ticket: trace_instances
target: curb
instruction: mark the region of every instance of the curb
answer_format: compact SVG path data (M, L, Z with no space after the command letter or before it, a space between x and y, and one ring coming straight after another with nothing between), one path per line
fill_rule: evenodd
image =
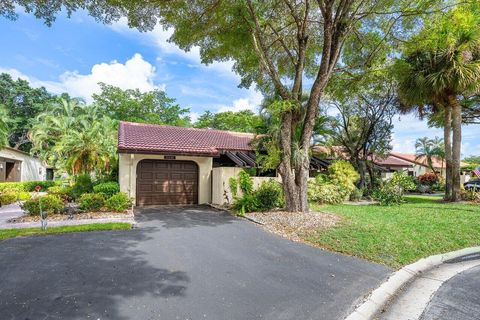
M397 271L376 289L371 292L361 305L357 306L353 312L344 319L347 320L372 320L386 305L404 286L406 284L421 274L450 260L467 255L480 253L480 246L463 249L442 254L434 255L421 259L416 262L406 266Z

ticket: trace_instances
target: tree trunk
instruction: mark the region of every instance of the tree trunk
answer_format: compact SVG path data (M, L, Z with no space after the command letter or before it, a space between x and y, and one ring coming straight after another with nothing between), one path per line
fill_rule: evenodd
M366 164L365 160L354 160L354 166L358 173L359 173L360 177L357 183L357 188L360 189L364 188L366 184L366 173L367 169L366 168Z
M462 107L458 102L455 96L449 96L450 105L452 106L452 129L453 133L452 144L452 188L451 201L456 202L461 200L460 187L461 180L460 179L460 169L461 147L462 138L461 135L461 117Z
M451 124L452 119L451 118L451 107L446 106L444 111L445 115L444 134L445 159L445 200L450 201L452 194L451 189L452 191L452 152L451 135L452 131Z

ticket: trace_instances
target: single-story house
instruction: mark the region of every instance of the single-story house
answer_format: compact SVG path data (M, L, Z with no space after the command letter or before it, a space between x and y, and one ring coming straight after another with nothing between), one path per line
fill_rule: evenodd
M39 159L30 155L31 154L9 147L0 148L0 182L36 181L53 180L53 169L48 167Z
M254 134L206 129L188 128L127 122L120 122L118 136L119 170L119 182L121 191L127 193L134 201L136 205L166 205L211 203L222 204L231 201L232 197L228 186L230 177L235 177L242 168L257 168L256 154L250 143L254 138ZM317 158L313 158L310 167L311 171L322 171L329 163ZM254 178L254 182L257 186L263 181L272 177L259 176ZM274 172L273 178L278 179Z

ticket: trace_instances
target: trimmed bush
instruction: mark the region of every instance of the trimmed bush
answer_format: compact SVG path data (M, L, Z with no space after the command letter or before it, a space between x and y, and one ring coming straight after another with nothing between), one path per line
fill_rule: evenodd
M105 204L105 198L103 194L89 193L85 193L80 197L79 204L80 209L91 212L99 211Z
M438 177L435 173L429 172L418 176L417 179L417 180L419 183L420 184L428 186L431 186L435 184L439 181Z
M106 198L108 198L120 192L120 188L118 183L116 182L105 182L95 185L93 188L94 193L100 193L104 194Z
M105 205L109 210L116 212L123 212L129 208L131 207L132 203L130 198L125 193L121 192L119 192L106 200Z
M78 199L84 194L93 192L93 184L90 175L86 174L83 174L76 177L74 186L72 188L71 194L72 198L76 200Z
M8 182L0 183L0 192L2 192L7 189L14 189L18 191L22 191L31 192L35 191L35 188L37 185L41 187L41 191L47 191L48 188L53 186L60 185L62 181L52 181L48 180L50 181L36 181L14 182Z
M72 198L71 193L72 195L72 187L67 187L56 186L48 188L48 193L59 197L65 201L70 201Z
M22 209L29 215L40 215L40 203L41 205L42 211L48 213L46 214L60 213L64 207L64 203L59 197L52 195L44 195L46 196L36 197L26 201L21 205Z
M18 193L13 191L8 191L6 192L2 192L4 193L0 194L0 205L8 205L13 203L17 201L18 197Z
M3 192L9 190L21 191L25 191L25 183L23 182L3 182L5 183L0 183L0 192Z
M23 201L30 200L32 197L30 193L31 192L29 192L22 191L17 193L17 201Z
M254 193L256 201L256 209L262 211L267 211L279 207L283 207L284 203L283 191L280 183L274 180L270 179L270 180L263 182L260 186Z

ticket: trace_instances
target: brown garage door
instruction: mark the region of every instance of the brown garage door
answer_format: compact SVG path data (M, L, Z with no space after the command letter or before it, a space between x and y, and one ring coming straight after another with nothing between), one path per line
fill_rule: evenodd
M167 205L190 204L196 204L198 197L198 167L194 162L188 161L147 160L141 160L137 167L137 191L136 193L137 205Z

